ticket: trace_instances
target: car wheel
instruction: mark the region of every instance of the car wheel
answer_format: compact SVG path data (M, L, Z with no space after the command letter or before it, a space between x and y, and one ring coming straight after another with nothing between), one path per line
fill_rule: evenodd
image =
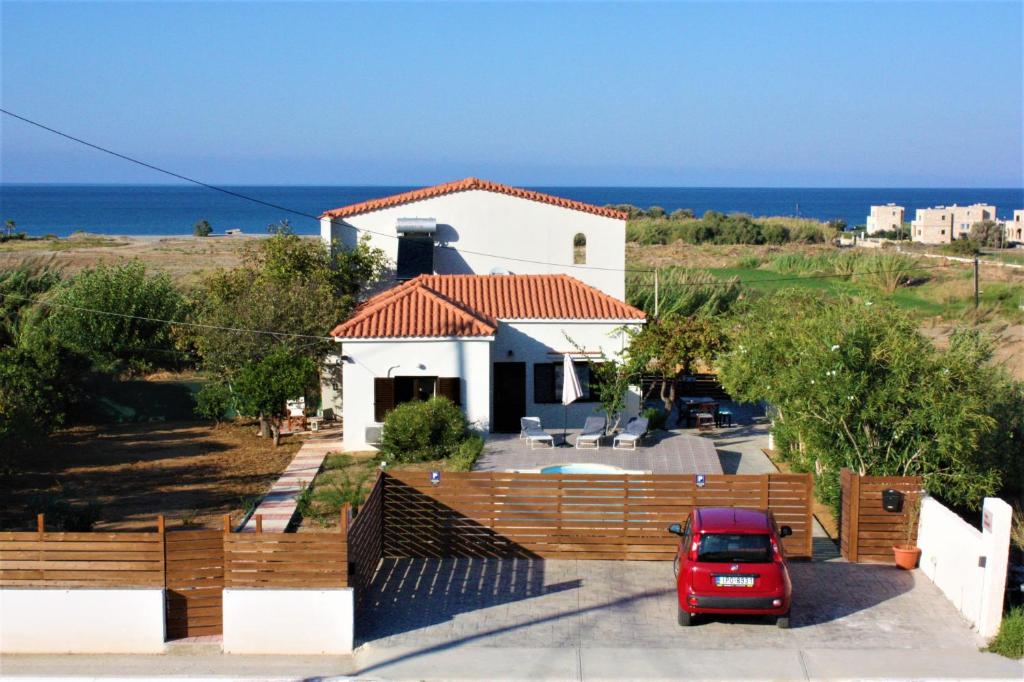
M788 612L783 615L776 618L776 624L778 628L783 629L788 629L790 626L790 613Z
M677 619L679 625L685 627L691 625L693 619L690 613L681 608L678 608L678 612Z

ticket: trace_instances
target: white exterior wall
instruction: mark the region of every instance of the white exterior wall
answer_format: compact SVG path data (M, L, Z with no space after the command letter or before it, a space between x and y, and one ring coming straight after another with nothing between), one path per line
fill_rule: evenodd
M1009 542L1011 509L1004 501L994 498L986 498L983 507L983 529L979 531L933 498L925 497L922 501L917 544L922 551L920 566L925 575L932 580L983 637L992 637L998 632L1002 611Z
M545 429L552 431L562 428L565 419L569 428L581 428L586 417L601 414L601 402L578 402L565 407L560 404L534 403L534 363L562 362L564 353L569 352L574 359L584 359L576 350L578 346L589 353L602 353L611 358L619 357L624 349L628 339L621 329L625 324L621 322L599 321L540 321L536 322L502 322L491 350L493 362L526 362L526 416L539 416ZM639 400L628 400L627 405L627 416L636 416L630 410L638 410ZM638 328L636 321L631 321L628 326Z
M625 299L625 221L486 190L470 190L449 194L336 220L321 219L321 236L327 242L349 247L355 244L360 234L355 228L396 236L397 218L434 218L437 222L436 242L453 248L434 248L435 274L489 274L497 267L516 274L568 274L621 300ZM573 264L573 237L582 232L587 238L587 265L618 270L599 270ZM397 239L371 233L371 245L383 250L393 263L397 257ZM509 260L501 256L553 263L546 265Z
M0 588L0 653L105 654L142 654L163 653L165 649L164 589L52 589Z
M223 590L223 651L229 654L325 654L344 655L352 653L354 629L354 602L352 588L320 589L230 589Z
M351 451L375 449L365 442L365 428L379 423L374 420L374 377L417 376L462 377L461 398L468 419L473 427L485 431L490 428L490 337L476 339L440 339L396 340L378 339L362 341L344 340L341 351L347 358L343 361L344 423L344 449Z
M871 206L870 213L866 221L866 233L869 235L875 232L893 230L900 228L904 220L905 209L901 206L891 205L885 205L883 206Z

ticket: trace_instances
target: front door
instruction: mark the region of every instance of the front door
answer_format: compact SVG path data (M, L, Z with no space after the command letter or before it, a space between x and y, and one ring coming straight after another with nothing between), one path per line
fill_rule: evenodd
M492 431L500 433L516 433L520 431L520 419L526 415L526 363L520 362L495 362L493 366L494 375L492 389L493 399L492 422Z

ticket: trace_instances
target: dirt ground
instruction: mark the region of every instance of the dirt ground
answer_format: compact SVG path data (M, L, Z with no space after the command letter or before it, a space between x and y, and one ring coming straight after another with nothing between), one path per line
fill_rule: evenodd
M138 259L156 271L168 273L176 282L187 285L197 283L204 275L221 268L230 268L240 264L244 247L260 237L246 235L234 236L188 237L105 237L78 233L70 238L55 240L13 241L0 244L0 269L14 265L29 259L36 259L62 268L67 275L102 263L109 264Z
M99 503L101 516L96 530L154 530L158 513L165 515L169 529L186 523L220 528L223 514L230 514L234 524L239 522L247 506L263 495L301 446L301 440L287 436L276 450L268 440L257 437L255 426L198 422L167 422L75 427L53 435L45 451L25 457L13 474L0 478L0 528L34 529L35 519L30 507L34 497L57 493L74 504Z

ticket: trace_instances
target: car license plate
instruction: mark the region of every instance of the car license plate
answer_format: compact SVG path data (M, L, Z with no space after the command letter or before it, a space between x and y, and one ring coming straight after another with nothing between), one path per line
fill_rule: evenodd
M714 577L716 587L754 587L754 576L750 575L718 575Z

